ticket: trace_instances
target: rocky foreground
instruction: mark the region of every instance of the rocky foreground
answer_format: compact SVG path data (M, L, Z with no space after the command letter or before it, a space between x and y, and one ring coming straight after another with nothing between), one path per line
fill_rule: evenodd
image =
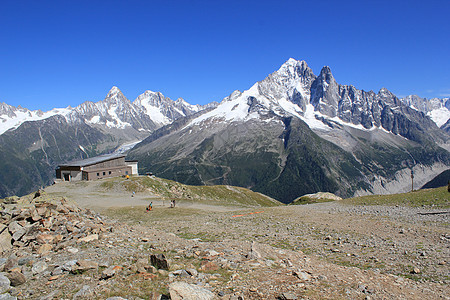
M79 207L63 198L25 198L3 203L1 208L0 241L0 299L430 299L450 299L448 259L449 255L448 214L426 214L426 209L369 207L348 207L335 203L318 204L306 206L248 209L237 212L185 209L181 206L173 209L155 205L153 212L145 213L143 208L116 211L105 217L92 210Z

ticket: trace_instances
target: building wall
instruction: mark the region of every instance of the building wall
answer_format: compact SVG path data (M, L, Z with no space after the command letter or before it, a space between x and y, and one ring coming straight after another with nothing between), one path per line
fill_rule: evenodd
M98 169L89 171L83 170L83 174L82 176L83 180L94 180L98 179L116 177L121 176L132 175L132 168L128 166L121 166L119 167L115 167Z
M64 181L69 181L92 180L121 176L132 175L138 174L138 165L137 161L133 161L125 162L125 157L119 157L117 158L109 159L109 160L86 166L82 167L74 165L72 166L60 166L56 171L56 177Z
M80 167L60 167L62 168L57 169L56 176L57 178L62 180L65 181L74 181L81 180L82 178L81 170Z
M107 161L101 162L93 165L87 166L84 167L83 170L88 171L94 170L97 169L102 169L111 168L115 167L126 166L125 159L125 157L120 157L118 158L112 159Z
M134 175L138 175L138 162L136 161L127 161L126 164L132 168L132 173L130 174Z

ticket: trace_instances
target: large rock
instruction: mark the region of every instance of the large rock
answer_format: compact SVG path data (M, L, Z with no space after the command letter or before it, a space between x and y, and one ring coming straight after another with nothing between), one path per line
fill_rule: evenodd
M175 282L169 285L169 290L170 296L172 300L203 300L218 299L212 292L201 287L183 282Z

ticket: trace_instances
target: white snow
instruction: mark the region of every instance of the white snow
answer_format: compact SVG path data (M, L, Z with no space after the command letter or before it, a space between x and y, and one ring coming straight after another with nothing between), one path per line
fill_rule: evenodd
M431 111L426 114L431 117L432 120L436 123L438 127L440 127L446 123L449 120L450 116L450 112L447 108L443 107Z
M330 129L330 128L321 121L316 119L315 115L319 114L314 111L314 107L311 103L306 106L306 110L304 113L303 117L301 117L302 120L306 122L311 129L331 130Z
M38 110L34 111L31 111L27 109L18 109L14 111L15 117L10 118L9 116L5 115L0 115L0 135L10 129L15 129L19 127L23 123L26 121L36 121L45 119L55 115L59 115L66 116L72 110L68 108L56 108L47 112L42 112Z
M149 103L149 99L148 98L142 100L141 104L144 108L147 114L151 119L153 121L158 124L165 125L170 123L170 120L162 113L158 107L154 106Z
M120 128L122 129L128 126L132 127L131 126L131 124L124 122L117 116L116 112L117 106L113 105L115 106L111 106L108 110L108 114L113 118L114 122L108 121L106 123L107 126L111 128Z
M100 116L96 116L92 117L90 120L86 120L87 123L94 124L99 124L100 122Z

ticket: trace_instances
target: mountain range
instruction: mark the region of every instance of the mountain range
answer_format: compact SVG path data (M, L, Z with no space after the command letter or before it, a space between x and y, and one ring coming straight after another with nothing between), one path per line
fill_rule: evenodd
M214 102L205 106L191 105L181 98L174 101L158 92L146 91L133 102L127 99L117 87L113 87L102 101L94 102L87 101L74 108L54 109L48 112L36 111L31 111L25 108L11 106L5 103L0 103L0 197L12 195L22 195L52 183L55 176L54 170L57 165L68 161L95 156L99 154L112 152L118 149L128 149L127 145L133 145L146 137L157 128L170 123L177 119L214 106Z
M400 99L383 87L378 93L360 90L351 85L341 85L336 82L329 67L324 67L317 77L304 61L289 59L282 67L244 92L236 91L219 103L213 102L204 106L192 105L181 99L174 101L157 92L146 91L131 103L117 87L113 87L103 101L83 103L75 108L54 109L48 112L32 111L0 102L0 196L25 193L53 181L55 165L66 161L114 151L120 145L142 141L129 152L129 158L139 160L140 172L150 171L160 176L191 184L227 184L247 187L266 194L287 203L304 194L325 191L347 196L362 194L399 192L411 188L410 169L414 171L417 186L450 167L449 121L450 99L428 99L412 96Z

